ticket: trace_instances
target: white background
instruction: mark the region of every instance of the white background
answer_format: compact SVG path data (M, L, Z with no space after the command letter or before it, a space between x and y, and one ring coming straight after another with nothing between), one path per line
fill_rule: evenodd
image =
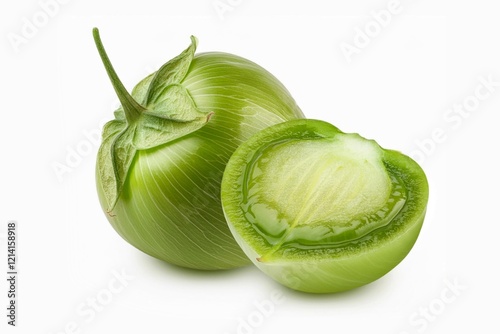
M19 268L18 327L6 326L7 284L4 278L0 282L1 333L334 333L411 333L498 332L498 282L499 186L498 134L500 98L500 23L494 1L459 1L401 0L398 13L363 46L348 60L341 50L343 43L354 44L358 29L375 28L372 13L387 8L389 0L341 2L307 1L221 0L233 8L219 16L212 0L186 1L60 1L49 18L38 1L2 1L0 12L1 31L0 190L0 260L6 262L6 221L15 220L19 223ZM96 147L84 134L99 131L102 121L111 119L117 101L94 46L90 30L97 25L109 54L125 86L131 89L140 79L187 47L191 33L199 38L199 52L219 50L234 53L253 60L272 72L285 84L308 117L327 120L347 132L357 132L386 146L418 157L427 174L431 191L428 212L421 234L411 253L397 268L373 284L347 293L317 296L294 292L282 287L251 266L236 270L208 273L176 268L144 255L121 239L106 221L97 200L94 182ZM58 177L53 164L65 164L70 150L88 149L70 171ZM467 116L459 119L448 111L458 104L479 102ZM108 292L118 271L130 276L120 292ZM474 98L481 79L490 78L497 86L478 89L488 97ZM22 37L27 20L39 24L36 31ZM93 298L105 303L92 313L89 305ZM17 47L11 41L14 34L26 39ZM434 144L429 143L434 133L441 133ZM257 304L266 305L268 312L261 311Z

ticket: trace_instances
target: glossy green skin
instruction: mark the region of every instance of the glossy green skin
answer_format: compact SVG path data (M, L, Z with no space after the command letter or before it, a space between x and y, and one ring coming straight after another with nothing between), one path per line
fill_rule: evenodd
M254 224L245 217L245 195L248 171L265 149L288 141L333 138L343 134L340 130L325 122L314 120L295 120L273 126L258 133L239 147L227 165L222 182L222 200L224 212L232 233L246 254L259 269L283 285L296 290L313 293L329 293L349 290L373 282L393 269L410 251L418 237L424 218L428 197L428 183L423 170L410 158L396 151L382 149L382 160L389 177L399 179L405 190L406 201L404 205L386 226L380 227L361 237L354 237L343 242L335 241L328 245L314 246L315 240L309 240L298 232L295 243L283 243L277 248L278 242L262 232L258 233ZM268 217L269 221L259 222L268 226L278 226L279 222ZM307 157L294 155L288 158L299 160ZM272 189L272 184L260 185ZM289 203L300 207L304 203ZM286 173L275 178L286 177ZM295 184L290 184L291 192Z
M284 86L272 75L256 64L240 57L224 53L206 53L196 55L185 78L181 84L186 87L200 110L214 113L207 124L201 129L167 144L151 149L138 152L129 172L125 186L113 211L106 214L109 221L116 231L133 246L154 257L179 266L207 270L224 269L242 266L250 263L235 241L229 230L222 211L220 199L220 185L225 165L236 148L253 134L262 129L277 123L303 117L302 113ZM99 177L96 178L100 203L105 211L107 206Z

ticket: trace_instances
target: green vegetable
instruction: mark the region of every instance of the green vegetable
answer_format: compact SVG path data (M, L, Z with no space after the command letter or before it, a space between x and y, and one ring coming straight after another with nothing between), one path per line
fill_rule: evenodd
M316 120L292 120L261 131L240 146L232 156L225 170L222 183L222 200L224 213L235 239L255 265L278 282L293 289L315 293L337 292L361 286L380 278L396 266L408 253L416 241L424 219L428 197L428 186L425 174L416 162L399 152L383 149L374 141L365 139L357 134L345 134L331 124Z
M227 53L207 53L195 55L196 39L192 37L190 46L155 72L139 82L130 95L117 76L107 56L99 36L98 30L94 28L93 35L102 60L122 106L115 112L115 119L106 124L96 166L97 188L100 202L110 223L121 236L135 247L152 256L180 266L206 270L230 268L249 264L248 260L234 240L225 221L220 200L220 185L225 165L238 145L259 130L280 122L303 117L302 113L284 86L271 74L253 62Z

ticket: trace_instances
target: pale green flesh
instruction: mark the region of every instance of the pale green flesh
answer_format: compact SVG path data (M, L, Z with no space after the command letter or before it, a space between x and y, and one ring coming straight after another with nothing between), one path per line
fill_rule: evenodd
M275 249L290 246L303 249L333 246L364 237L376 229L387 225L405 204L405 194L397 178L388 176L381 158L383 151L375 142L366 140L354 134L342 134L332 138L326 138L306 140L292 140L276 143L256 154L246 169L243 185L243 197L241 209L247 221L252 224L256 232L267 240L269 249L259 258L264 261Z

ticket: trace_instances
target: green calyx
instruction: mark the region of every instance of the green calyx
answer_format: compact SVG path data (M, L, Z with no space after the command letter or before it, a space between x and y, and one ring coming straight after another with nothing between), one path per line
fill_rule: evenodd
M179 55L162 66L158 71L142 80L133 90L131 95L127 91L117 75L108 57L101 41L98 29L94 27L93 36L102 61L120 102L121 106L115 113L115 119L107 123L103 130L103 139L98 156L98 165L97 172L102 182L102 187L108 206L108 214L112 211L119 197L127 178L128 173L138 150L148 150L170 142L200 129L208 122L213 112L202 112L196 105L186 88L181 84L188 72L196 50L197 43L195 37L191 36L191 45Z
M428 198L428 186L424 172L412 159L398 152L381 148L375 141L365 139L356 134L345 134L331 124L316 120L293 120L270 127L260 132L241 145L233 155L225 170L222 185L222 200L224 212L233 235L248 257L263 271L279 282L296 290L319 293L343 291L374 281L389 271L401 261L413 246L422 225Z

